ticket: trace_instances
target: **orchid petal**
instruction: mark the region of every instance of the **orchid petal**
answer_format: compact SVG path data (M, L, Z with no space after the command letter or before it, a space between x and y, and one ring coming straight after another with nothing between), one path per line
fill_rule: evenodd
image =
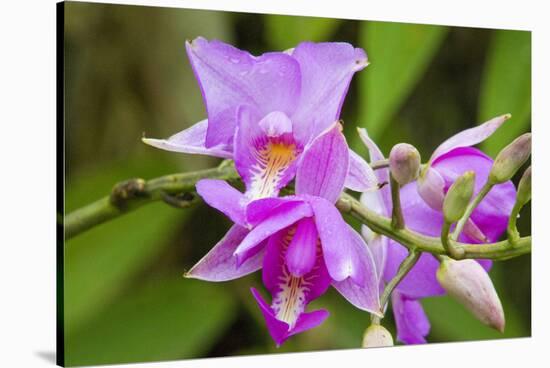
M302 155L301 161L296 174L296 193L312 195L324 198L333 203L337 200L343 189L345 178L348 172L349 166L349 151L339 123L335 123L328 129L315 139Z
M402 188L400 193L403 216L408 228L412 230L428 236L439 236L443 223L443 216L441 212L434 210L425 203L416 190L414 182L406 185ZM396 288L400 292L410 298L416 299L431 296L440 295L444 294L444 290L440 285L436 278L436 272L439 266L439 262L434 257L429 254L422 254L417 262ZM387 282L395 275L401 263L407 256L408 250L400 244L390 239L387 251L387 259L384 272L384 278ZM491 265L487 262L478 262L486 268Z
M288 205L296 206L305 201L297 196L286 196L284 197L276 197L264 198L252 201L247 205L246 210L246 220L249 225L253 227L257 225L271 215L275 209L281 207L279 206Z
M269 238L263 262L262 275L262 279L265 286L273 296L274 300L274 309L281 309L281 304L290 303L295 303L294 308L286 308L299 313L309 302L325 293L327 289L330 285L331 279L326 268L320 247L317 247L315 257L315 265L309 272L300 277L293 276L289 271L285 261L288 249L295 233L295 228L291 227L279 232ZM293 298L298 298L298 300L290 300Z
M252 229L235 251L235 255L237 258L237 263L242 264L250 255L254 253L261 242L277 232L293 224L304 217L309 217L313 215L310 205L307 203L300 203L299 205L293 206L282 206L273 211L271 215L262 222Z
M298 319L294 328L289 328L288 324L276 318L273 311L255 288L251 288L251 291L264 317L269 332L278 347L284 343L290 336L297 334L316 327L322 323L329 315L328 311L323 309L305 313L302 313Z
M357 274L357 264L354 258L355 252L351 242L347 224L343 219L340 213L333 204L322 198L317 198L310 201L314 214L317 229L321 242L325 262L329 273L332 279L336 281L342 281L349 277L354 278L356 283L362 284L361 275Z
M367 56L362 49L354 48L346 43L320 43L302 42L292 52L292 56L300 63L301 75L301 95L296 113L292 116L292 120L300 124L295 126L296 138L305 143L312 139L331 125L338 117L353 74L368 65Z
M208 120L202 120L194 125L166 139L141 138L143 142L154 147L168 151L195 154L202 154L216 157L229 158L233 157L230 147L222 144L214 146L210 148L206 148L205 145L206 134L208 125Z
M294 111L300 95L301 76L299 64L289 55L282 53L268 53L255 57L232 46L219 41L209 41L200 37L186 44L187 52L195 75L200 85L207 111L209 121L206 139L206 147L212 147L221 144L231 144L236 124L236 113L238 106L245 105L255 108L263 115L273 111L281 111L290 116Z
M475 145L483 141L493 134L503 123L512 116L509 114L505 114L494 118L480 125L463 131L451 137L441 144L433 153L430 159L430 162L434 161L442 155L458 147L467 147Z
M367 148L369 152L370 159L370 163L378 161L384 160L385 158L382 152L376 144L368 135L366 129L362 128L357 128L360 138ZM387 185L379 189L378 193L382 199L385 209L377 213L379 213L387 216L390 213L392 205L390 188ZM386 167L386 169L379 169L374 172L377 178L379 183L389 183L389 171ZM363 193L361 198L362 198L371 194L367 192L368 193Z
M362 157L350 149L349 152L349 170L345 180L345 187L358 192L364 192L378 187L378 180L373 170Z
M239 122L235 137L234 150L235 164L236 168L246 185L247 190L246 196L253 199L276 196L281 188L293 178L296 170L296 164L295 160L301 149L296 144L288 131L290 122L287 116L281 112L272 112L266 116L258 123L259 117L254 110L246 107L240 107L239 112ZM282 133L275 137L275 133Z
M332 284L350 303L360 309L382 316L379 295L379 280L377 276L376 267L371 252L360 235L355 232L352 228L348 226L348 231L350 240L350 244L353 249L353 258L357 261L355 266L363 281L359 284L353 279L349 278L342 281L333 281Z
M289 336L289 325L286 323L277 319L274 314L272 309L269 306L264 300L260 294L255 288L250 288L251 291L264 317L268 331L275 342L279 347Z
M296 277L300 277L310 272L315 264L318 240L318 234L313 219L309 218L304 218L297 223L297 227L286 253L286 264L291 274Z
M245 276L260 269L262 265L263 256L264 252L259 252L252 257L248 258L240 267L237 267L236 259L233 254L235 250L248 233L248 230L238 225L233 225L227 233L206 255L185 274L185 277L218 282L231 280Z
M515 201L516 193L515 188L511 180L501 184L495 185L476 208L470 218L489 242L497 241L500 236L505 230ZM447 188L461 175L465 172L471 170L475 172L475 179L474 196L478 193L487 180L493 161L491 158L476 148L470 148L468 147L455 149L439 157L432 165L443 179ZM470 236L470 242L479 242L474 236Z
M196 183L197 192L204 200L208 204L224 213L235 223L242 226L246 226L244 205L246 204L246 199L243 194L223 180L211 179L202 179Z
M289 336L304 332L308 330L316 327L323 323L329 315L328 311L324 309L314 310L316 311L302 313L298 319L294 328L289 332Z
M428 166L426 170L417 180L417 189L419 194L422 198L432 209L440 211L442 210L443 203L445 195L445 181L441 176L438 171Z
M392 301L393 311L397 329L397 339L402 342L408 344L419 344L426 343L425 337L427 336L430 330L430 323L419 301L408 298L398 292L394 292L392 295Z

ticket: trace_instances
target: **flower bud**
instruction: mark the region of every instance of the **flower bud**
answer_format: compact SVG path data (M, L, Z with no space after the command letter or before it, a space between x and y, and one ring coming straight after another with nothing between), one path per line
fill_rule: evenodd
M453 223L459 221L464 214L473 194L475 181L475 173L472 171L468 171L456 179L449 189L444 199L443 208L444 217L446 222Z
M394 146L391 151L389 157L389 164L391 173L393 177L400 185L404 185L416 179L419 174L421 161L419 152L414 146L405 143L401 143Z
M371 324L365 331L363 338L362 345L363 348L380 347L392 346L394 345L392 336L390 332L382 326L377 324Z
M516 198L516 202L522 207L531 200L531 165L524 173L519 183Z
M531 153L531 133L525 133L516 139L502 150L497 156L489 174L489 184L498 184L503 183L511 179L517 171L528 159Z
M462 304L478 319L485 324L502 332L504 331L505 321L503 309L499 298L487 273L477 261L471 259L458 261L450 259L445 259L441 263L437 273L437 278L442 287L446 290L449 295Z

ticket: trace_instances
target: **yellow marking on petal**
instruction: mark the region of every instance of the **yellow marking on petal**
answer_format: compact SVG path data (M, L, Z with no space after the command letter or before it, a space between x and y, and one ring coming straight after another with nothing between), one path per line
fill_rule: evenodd
M252 169L253 173L252 180L252 186L250 192L250 198L255 199L273 196L278 191L277 187L283 176L285 171L296 158L296 146L293 144L285 144L285 143L269 141L264 147L257 151L257 163Z
M318 261L310 273L301 277L295 277L288 271L285 265L285 256L289 245L296 231L296 226L292 226L282 239L283 246L279 255L282 259L282 273L279 277L279 290L274 296L272 306L277 319L286 322L289 326L289 330L294 327L300 315L304 312L306 305L306 296L314 282L311 282L318 276L312 271L316 271L320 266ZM320 256L321 248L320 242L318 239L317 248L317 256Z

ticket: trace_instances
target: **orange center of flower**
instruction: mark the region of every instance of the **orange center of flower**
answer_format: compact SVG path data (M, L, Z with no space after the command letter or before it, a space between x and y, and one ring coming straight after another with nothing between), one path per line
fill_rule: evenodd
M280 142L269 140L266 145L257 151L257 163L252 169L253 174L252 181L252 186L250 194L252 199L256 199L268 197L276 195L278 188L277 187L283 176L285 171L296 158L296 148L295 144L287 144Z

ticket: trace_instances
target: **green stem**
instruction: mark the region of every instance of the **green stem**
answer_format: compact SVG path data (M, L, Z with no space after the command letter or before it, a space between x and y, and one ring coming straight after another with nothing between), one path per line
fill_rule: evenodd
M440 237L432 237L423 235L405 228L401 229L394 229L391 225L391 219L381 215L361 205L360 202L344 192L341 196L336 205L342 213L346 213L351 215L363 224L365 224L375 232L388 237L398 242L410 250L416 250L431 253L435 255L447 255L454 259L453 255L447 253L441 242ZM460 252L464 252L463 258L478 258L499 260L512 258L521 255L531 253L531 236L527 236L519 239L512 249L507 240L493 243L477 244L460 243L451 239L449 241L452 246Z
M400 187L399 183L395 180L391 174L390 175L391 196L392 200L392 227L396 229L400 229L404 228L404 221L401 207L400 194Z
M175 206L174 195L179 195L180 207L185 203L189 205L197 202L194 194L196 181L205 178L212 178L233 181L239 178L230 161L225 161L216 168L189 173L167 175L147 181L140 179L132 179L115 185L110 195L67 214L64 218L64 231L66 240L95 226L115 218L153 201L163 200ZM189 198L185 198L186 193Z
M458 222L454 231L451 236L452 240L457 240L462 231L466 223L475 209L483 199L489 192L492 188L494 186L487 181L476 196L472 202L470 202L463 216Z
M403 279L414 266L420 258L421 253L415 250L411 250L408 255L403 261L400 265L396 274L386 285L384 289L383 293L380 299L380 303L382 310L385 310L385 307L392 293L395 288ZM372 314L372 324L380 324L380 317Z
M450 232L451 223L444 221L442 228L441 235L441 242L446 252L451 255L456 259L462 259L464 255L461 248L458 249L454 247L450 240L449 234Z
M168 175L147 181L136 179L117 184L110 195L68 214L64 218L65 240L75 236L97 225L125 214L144 205L155 201L162 200L179 207L186 207L198 201L194 194L196 181L205 178L214 178L237 183L239 177L231 163L225 161L219 167L192 173ZM372 210L361 205L359 201L347 194L343 193L335 205L343 213L349 214L379 234L387 236L411 250L455 257L445 250L440 238L426 236L406 228L397 229L392 226L391 219L381 215ZM481 258L497 260L511 258L531 252L531 236L519 238L512 248L508 240L480 245L460 243L450 239L450 244L458 251L464 254L462 258Z
M511 245L515 245L520 237L519 231L517 229L517 219L520 212L523 206L517 200L513 208L510 216L509 219L507 230L508 239Z

